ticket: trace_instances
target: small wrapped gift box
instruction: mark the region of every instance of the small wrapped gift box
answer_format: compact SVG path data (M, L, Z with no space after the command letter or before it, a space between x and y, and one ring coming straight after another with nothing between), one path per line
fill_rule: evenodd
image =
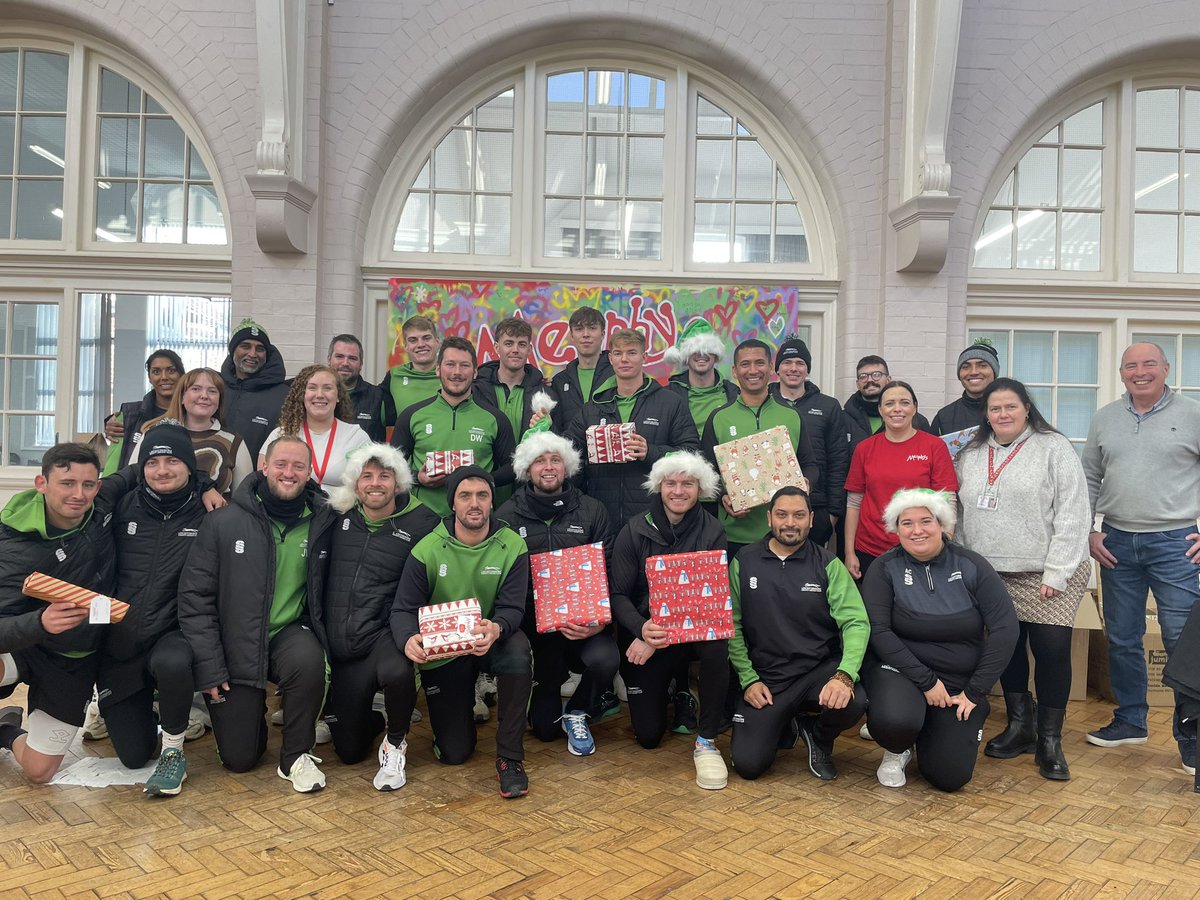
M603 543L594 543L530 556L537 633L557 632L565 624L590 626L610 624L612 618Z
M586 433L588 463L616 463L629 461L629 439L636 431L633 423L588 426Z
M479 602L474 598L426 606L419 609L419 627L422 638L422 644L428 660L452 658L463 655L472 651L478 636L473 633L482 618Z
M734 635L732 607L728 575L728 559L725 551L714 550L649 557L646 562L646 574L649 587L649 605L652 621L667 629L669 644L728 639Z
M460 450L431 451L427 454L424 467L426 474L430 476L447 475L459 467L474 464L474 454L472 449Z
M778 489L787 485L794 485L808 491L810 487L801 472L788 429L783 425L717 445L714 450L725 489L734 510L738 512L766 504Z
M22 592L27 596L53 603L59 602L67 603L80 608L91 608L93 598L101 598L109 602L110 614L110 621L114 623L122 621L130 605L114 598L110 598L95 591L66 582L35 571L27 577L23 583Z

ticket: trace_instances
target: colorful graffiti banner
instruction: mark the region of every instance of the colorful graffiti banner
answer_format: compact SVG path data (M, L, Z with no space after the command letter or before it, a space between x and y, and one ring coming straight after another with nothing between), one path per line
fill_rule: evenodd
M474 341L480 363L497 358L492 328L503 318L516 315L530 322L536 334L532 354L536 363L549 373L570 361L576 355L568 340L568 318L575 309L586 306L598 309L606 321L606 335L617 328L632 327L647 334L647 373L659 378L672 373L662 361L664 350L676 344L678 332L695 316L707 320L730 349L744 339L757 338L776 348L785 336L798 330L799 302L797 288L785 286L655 285L588 285L535 281L475 281L390 279L390 366L405 362L400 326L409 316L424 315L435 320L440 334L464 337Z

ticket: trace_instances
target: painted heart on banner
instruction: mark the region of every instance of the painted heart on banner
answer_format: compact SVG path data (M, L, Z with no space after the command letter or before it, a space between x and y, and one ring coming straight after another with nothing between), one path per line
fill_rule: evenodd
M734 330L732 334L733 342L735 346L745 340L757 338L758 334L756 327L744 331L740 330Z
M767 323L768 328L774 337L779 338L786 327L786 319L781 315L777 315Z
M716 330L720 331L730 329L737 314L739 305L737 300L731 300L727 304L714 306L710 311L711 315L710 322Z
M769 322L780 310L782 303L780 297L776 296L768 300L759 300L756 304L756 308L762 317L764 322Z

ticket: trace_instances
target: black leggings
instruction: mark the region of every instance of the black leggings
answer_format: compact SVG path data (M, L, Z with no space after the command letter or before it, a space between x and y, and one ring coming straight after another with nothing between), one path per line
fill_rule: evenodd
M100 707L114 747L123 765L132 769L140 768L156 755L158 741L157 724L168 734L181 735L187 728L194 691L192 672L193 655L189 644L180 631L174 630L160 637L147 653L138 659L120 663L103 662L98 682L103 693L108 678L105 671L113 672L113 679L127 682L111 696L122 696L119 700L100 699ZM156 685L158 690L159 714L156 722L153 707ZM133 687L126 679L140 679L141 687Z
M563 737L564 733L558 722L564 710L580 710L595 718L600 714L600 694L609 689L618 670L619 657L615 639L610 628L583 640L570 640L560 633L529 634L533 657L533 682L529 713L530 723L535 734L541 741L552 741ZM582 677L573 695L564 706L559 689L571 671L582 672Z
M880 746L893 753L901 753L915 745L918 768L923 777L935 788L948 792L957 791L971 780L978 755L984 723L990 711L987 699L982 698L966 721L957 720L957 707L942 708L929 706L921 690L907 678L894 670L875 662L864 671L863 676L871 701L868 711L867 722L871 735Z
M497 677L497 715L496 748L497 756L515 760L524 760L523 737L532 684L532 661L529 639L519 630L494 644L485 656L463 655L432 668L422 668L421 677L438 757L444 764L457 765L465 763L475 751L477 733L473 713L476 677L479 672L489 672Z
M1065 626L1020 622L1019 636L1012 656L1001 676L1001 684L1005 693L1024 693L1028 691L1029 677L1029 658L1026 645L1032 650L1034 661L1034 680L1037 699L1040 704L1051 709L1065 709L1069 698L1072 679L1071 652L1072 628Z
M699 659L699 736L715 741L719 732L730 675L727 640L675 644L655 651L644 665L633 665L624 655L633 638L622 631L620 670L627 689L630 718L638 744L648 749L657 748L667 728L668 687L681 662Z
M814 738L827 752L831 750L837 735L855 726L862 717L867 707L866 694L861 685L856 686L854 696L844 709L823 708L819 703L819 694L837 669L837 660L830 660L780 690L772 689L772 704L757 710L741 698L735 711L731 753L734 768L742 778L753 780L765 773L775 760L781 735L792 719L800 714L818 715Z
M375 642L370 652L362 658L332 663L328 703L326 707L325 720L329 726L335 751L344 764L355 764L366 758L372 749L375 739L384 728L384 716L371 708L376 690L382 689L389 733L398 738L407 733L416 699L415 666L397 648L390 631L384 631Z

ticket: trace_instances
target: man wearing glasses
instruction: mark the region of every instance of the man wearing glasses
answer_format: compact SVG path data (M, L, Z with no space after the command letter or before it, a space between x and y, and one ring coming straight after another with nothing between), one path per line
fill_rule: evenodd
M882 420L879 413L879 401L883 388L892 381L886 361L881 356L869 355L860 359L856 367L856 382L858 390L844 404L850 456L859 443L882 429ZM914 428L932 433L932 429L927 419L918 412L913 421Z

